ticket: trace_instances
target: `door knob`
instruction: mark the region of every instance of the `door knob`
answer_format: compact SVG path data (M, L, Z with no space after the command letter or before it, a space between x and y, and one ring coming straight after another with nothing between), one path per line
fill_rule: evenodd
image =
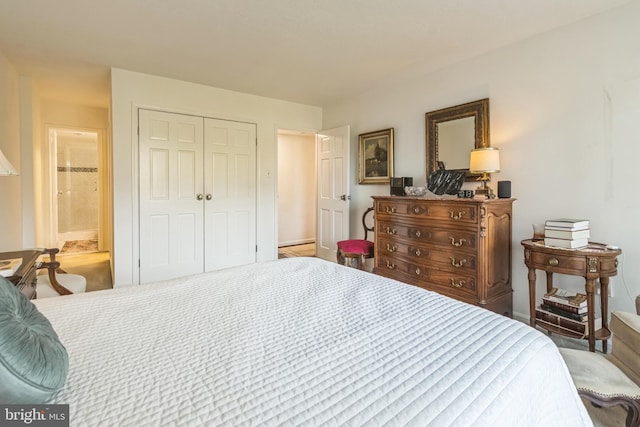
M197 194L196 195L197 200L203 200L203 195L199 193Z
M207 200L211 200L212 198L212 196L209 192L208 195L207 193L205 197L206 199Z
M349 200L351 199L350 195L344 195L344 194L340 196L340 199L343 201Z

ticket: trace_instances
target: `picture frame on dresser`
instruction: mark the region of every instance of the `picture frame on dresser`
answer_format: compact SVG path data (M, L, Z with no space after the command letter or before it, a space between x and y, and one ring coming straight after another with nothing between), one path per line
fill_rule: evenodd
M390 184L390 179L394 173L394 128L386 129L365 133L359 135L358 151L359 163L359 184Z

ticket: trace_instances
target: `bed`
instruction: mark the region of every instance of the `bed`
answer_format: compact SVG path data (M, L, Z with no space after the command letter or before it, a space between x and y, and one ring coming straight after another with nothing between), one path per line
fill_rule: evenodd
M49 319L69 355L69 374L65 385L48 403L69 403L71 426L209 425L214 426L292 425L543 426L592 426L557 348L548 337L524 324L479 308L409 285L314 258L290 258L207 273L157 283L33 301L39 310Z

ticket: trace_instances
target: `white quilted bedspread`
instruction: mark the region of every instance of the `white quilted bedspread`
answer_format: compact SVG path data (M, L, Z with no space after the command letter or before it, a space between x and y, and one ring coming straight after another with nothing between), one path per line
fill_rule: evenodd
M70 371L66 386L50 403L69 403L71 426L209 425L214 426L278 425L501 426L584 426L592 425L555 345L546 336L524 324L418 288L313 258L296 258L256 264L147 285L34 301L50 320L70 354Z

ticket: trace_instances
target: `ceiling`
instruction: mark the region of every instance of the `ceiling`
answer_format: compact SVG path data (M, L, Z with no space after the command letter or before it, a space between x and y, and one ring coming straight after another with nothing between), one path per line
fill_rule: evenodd
M0 50L14 65L20 74L32 77L42 97L89 105L107 106L109 101L109 69L113 67L173 78L248 93L323 107L368 89L388 76L416 65L426 70L436 69L619 6L631 0L283 0L108 0L99 2L82 0L0 0Z

